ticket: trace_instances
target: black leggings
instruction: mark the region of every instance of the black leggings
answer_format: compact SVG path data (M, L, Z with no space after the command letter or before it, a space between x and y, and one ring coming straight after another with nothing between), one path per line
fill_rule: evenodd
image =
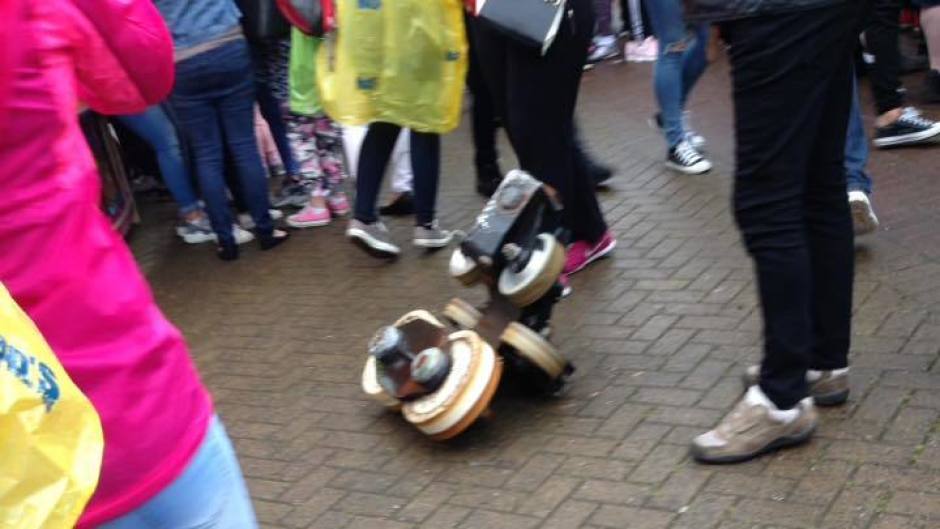
M368 130L362 144L357 173L357 192L355 204L355 218L366 223L372 223L378 220L376 205L384 174L396 141L401 130L400 126L391 123L377 122L369 125ZM433 133L421 133L410 131L410 154L412 169L414 176L414 193L416 225L427 225L434 221L440 162L440 135Z
M504 118L504 124L522 169L556 189L562 198L565 207L564 216L566 227L571 230L574 240L598 242L607 230L595 193L593 181L577 158L574 136L574 111L588 46L593 33L593 18L591 0L568 0L568 7L574 12L572 17L564 16L556 40L543 58L537 50L525 46L497 31L478 23L473 33L484 77L493 94L496 113Z

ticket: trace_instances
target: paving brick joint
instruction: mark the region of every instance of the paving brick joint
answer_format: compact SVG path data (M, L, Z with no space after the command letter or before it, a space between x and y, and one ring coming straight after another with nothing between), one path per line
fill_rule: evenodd
M600 193L603 209L620 242L613 257L574 277L575 294L556 308L555 341L579 368L563 396L533 400L507 390L498 394L491 417L451 443L433 444L407 423L366 399L358 385L367 340L376 328L417 307L439 311L454 294L479 303L484 292L459 288L445 273L449 252L423 254L409 247L393 265L367 258L343 239L343 223L299 233L285 246L263 254L249 245L238 263L220 263L208 247L188 247L172 238L172 207L149 205L131 243L163 309L184 333L237 448L262 526L269 529L488 529L511 528L757 529L818 527L828 529L927 529L940 527L940 234L939 149L874 152L871 167L876 183L874 201L884 225L879 233L858 241L853 345L852 400L843 408L822 410L819 433L810 444L736 466L699 466L687 458L687 441L719 420L741 394L739 371L759 357L761 328L750 261L743 250L729 210L733 150L727 68L720 63L709 70L692 98L695 123L706 137L717 168L708 176L680 176L662 169L662 140L644 124L653 109L649 65L603 65L585 76L578 117L594 155L618 169L609 189ZM483 203L474 193L470 138L466 123L445 139L440 214L443 226L468 227ZM410 233L409 221L391 221L392 234L404 243ZM504 141L503 164L508 169L514 159Z

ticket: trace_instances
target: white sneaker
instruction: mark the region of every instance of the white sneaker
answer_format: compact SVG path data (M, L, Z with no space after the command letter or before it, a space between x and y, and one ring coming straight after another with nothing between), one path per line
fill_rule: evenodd
M616 39L613 35L595 37L592 44L587 61L589 63L597 63L614 57L618 55L618 51Z
M856 235L865 235L876 231L879 226L879 221L873 210L869 197L865 192L857 190L848 191L848 199L851 211L854 229Z
M254 229L255 225L254 221L249 213L238 213L238 224L245 229L250 230ZM269 214L272 220L275 221L280 220L283 216L283 212L277 209L269 209Z
M706 173L712 169L712 164L696 149L686 140L683 140L669 151L665 165L669 168L675 170L684 174L695 175Z
M239 245L247 243L252 241L256 238L253 233L237 225L233 225L233 235L236 242Z
M436 220L431 225L426 227L422 226L415 227L414 234L414 238L413 242L415 246L430 249L434 249L446 247L453 239L454 233L451 231L440 229Z
M351 219L345 235L369 253L377 257L382 257L386 258L398 256L401 250L394 242L384 224L378 221L368 224L355 219Z

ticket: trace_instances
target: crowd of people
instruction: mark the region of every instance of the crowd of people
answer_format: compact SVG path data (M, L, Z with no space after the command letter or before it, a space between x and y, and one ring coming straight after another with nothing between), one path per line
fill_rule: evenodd
M47 338L66 370L98 409L106 436L101 482L78 527L257 527L234 451L178 331L162 316L126 247L96 207L100 184L74 115L80 105L113 117L151 145L179 212L178 235L188 243L214 242L220 260L238 259L240 245L256 239L263 251L280 246L295 229L318 227L348 215L346 236L372 254L386 259L402 252L380 219L385 215L414 215L414 246L435 249L452 244L454 233L439 225L436 212L443 136L457 126L465 85L471 94L477 192L487 198L497 189L502 173L495 138L497 127L505 129L521 168L552 187L564 204L564 226L570 234L564 278L611 253L618 242L598 203L596 189L613 171L591 158L579 135L575 111L584 66L620 56L611 0L565 0L557 32L542 53L480 17L476 2L452 0L394 3L337 1L339 44L291 28L283 32L254 32L234 0L0 0L8 21L0 49L0 187L13 207L0 210L0 278ZM878 229L866 167L869 151L858 92L858 67L867 74L877 111L870 142L878 148L931 144L940 140L940 125L906 103L899 38L900 0L754 0L628 0L619 6L626 32L622 54L655 59L653 90L658 107L649 122L664 137L664 166L686 176L712 171L705 139L691 127L688 97L706 68L712 33L727 45L735 113L734 215L755 266L764 330L764 360L743 373L748 387L739 405L713 429L692 440L692 457L705 463L742 461L810 438L818 422L815 405L839 405L847 401L855 235ZM383 24L405 24L432 11L442 27L422 26L425 38L395 37L399 53L384 54L377 74L325 79L324 65L356 63L349 50L377 50L349 27L356 10L390 9ZM940 6L936 0L918 0L920 25L929 54L927 96L940 100ZM386 72L406 72L422 67L415 100L377 92ZM394 165L393 196L379 208L379 195L388 165ZM369 103L372 119L361 119L362 105L342 105L355 96Z

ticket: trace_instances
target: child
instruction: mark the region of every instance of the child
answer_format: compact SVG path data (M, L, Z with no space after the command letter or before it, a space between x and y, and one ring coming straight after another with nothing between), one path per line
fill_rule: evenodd
M318 38L308 36L293 27L291 38L289 85L290 93L287 120L290 138L299 163L302 185L309 198L301 211L287 217L287 225L297 228L324 226L330 223L332 217L348 215L350 207L341 185L346 175L343 161L342 140L339 128L324 114L320 101L316 82L316 56L322 40Z

